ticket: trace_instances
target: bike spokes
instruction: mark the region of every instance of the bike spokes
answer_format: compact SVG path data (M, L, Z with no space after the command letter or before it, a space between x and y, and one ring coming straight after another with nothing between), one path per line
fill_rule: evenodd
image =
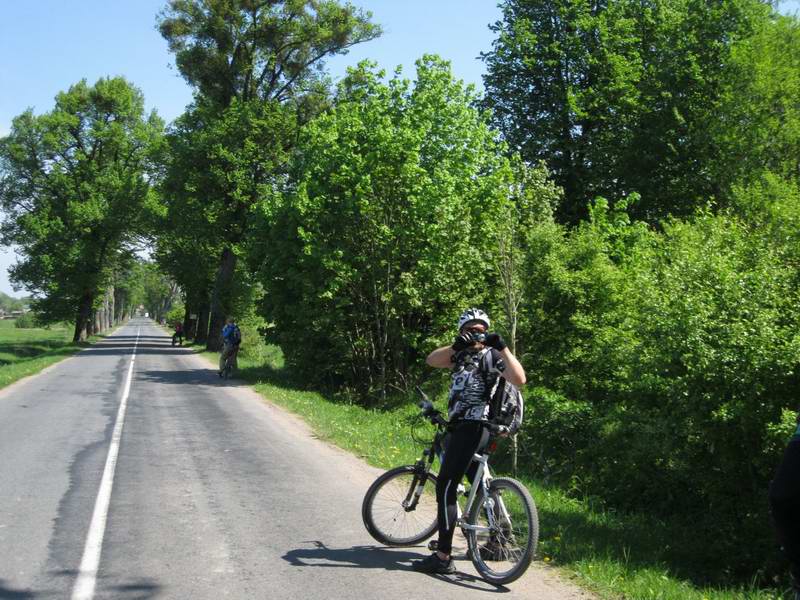
M507 583L519 577L527 568L532 558L538 539L538 517L532 500L526 490L516 481L504 479L497 479L492 482L489 495L483 495L476 504L471 512L470 523L479 527L468 534L472 559L482 576L496 583Z
M434 533L436 528L436 515L435 482L430 479L422 490L418 490L419 478L415 475L413 467L405 467L391 471L375 483L366 496L363 509L365 524L377 540L390 545L411 545L419 543ZM422 491L418 495L415 491Z

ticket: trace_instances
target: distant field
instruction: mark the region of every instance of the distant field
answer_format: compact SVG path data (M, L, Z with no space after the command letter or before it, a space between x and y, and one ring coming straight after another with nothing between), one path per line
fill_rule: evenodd
M78 351L81 347L71 342L73 332L70 326L55 326L48 329L41 328L19 329L14 326L14 319L0 320L0 388L4 387L23 377L33 374L54 363Z

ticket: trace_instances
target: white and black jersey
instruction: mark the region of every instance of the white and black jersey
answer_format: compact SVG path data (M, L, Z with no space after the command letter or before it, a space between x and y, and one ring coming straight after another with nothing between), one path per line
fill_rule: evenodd
M448 403L448 413L450 420L483 420L488 417L489 409L489 401L500 376L505 369L505 364L499 352L493 348L484 348L476 352L464 351L459 353L455 356L456 362L452 371L452 380Z

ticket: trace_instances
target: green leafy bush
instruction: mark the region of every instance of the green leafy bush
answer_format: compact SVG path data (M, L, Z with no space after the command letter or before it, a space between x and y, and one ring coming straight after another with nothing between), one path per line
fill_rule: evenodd
M184 304L180 302L175 302L169 310L164 317L166 321L166 325L173 328L176 323L183 323L185 314L185 309Z
M14 325L16 328L27 329L34 328L38 327L35 316L32 312L27 312L14 320Z
M503 158L495 134L474 107L475 93L452 78L448 64L432 56L419 61L415 86L398 76L386 83L366 64L351 72L340 87L336 108L307 126L300 139L295 168L298 181L295 191L282 199L263 237L265 261L259 266L264 287L264 313L275 324L269 337L283 348L288 363L316 382L356 391L361 398L381 398L396 388L405 389L419 376L425 354L453 334L453 320L465 307L488 299L490 286L486 257L491 254L513 176L508 159Z
M531 302L521 328L530 380L541 386L529 393L531 409L521 439L524 465L561 479L579 493L602 497L613 506L694 521L700 540L716 540L703 550L708 572L750 574L770 555L771 538L766 511L766 489L791 428L787 413L796 408L800 381L800 317L797 228L800 205L795 187L770 179L739 191L739 214L699 214L691 220L665 222L658 232L627 221L619 211L600 202L593 207L592 221L539 247L530 257L528 286Z

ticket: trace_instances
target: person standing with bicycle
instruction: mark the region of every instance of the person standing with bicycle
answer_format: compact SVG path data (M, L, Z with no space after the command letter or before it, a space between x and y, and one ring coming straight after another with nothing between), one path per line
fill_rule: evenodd
M240 344L241 344L241 332L233 317L229 316L226 320L226 324L222 332L223 344L223 348L221 352L218 375L222 378L226 363L229 359L234 361L234 367Z
M451 428L448 442L442 460L436 488L438 536L437 551L426 558L412 563L414 570L427 573L448 574L455 572L451 554L453 537L457 521L457 501L458 487L467 471L474 454L488 441L489 433L485 425L489 412L489 398L501 375L511 384L522 386L527 381L524 369L498 333L489 333L490 323L488 315L480 309L472 308L463 312L458 321L459 332L452 345L441 347L430 353L426 359L428 365L437 368L451 368L452 378L448 401L448 412Z

